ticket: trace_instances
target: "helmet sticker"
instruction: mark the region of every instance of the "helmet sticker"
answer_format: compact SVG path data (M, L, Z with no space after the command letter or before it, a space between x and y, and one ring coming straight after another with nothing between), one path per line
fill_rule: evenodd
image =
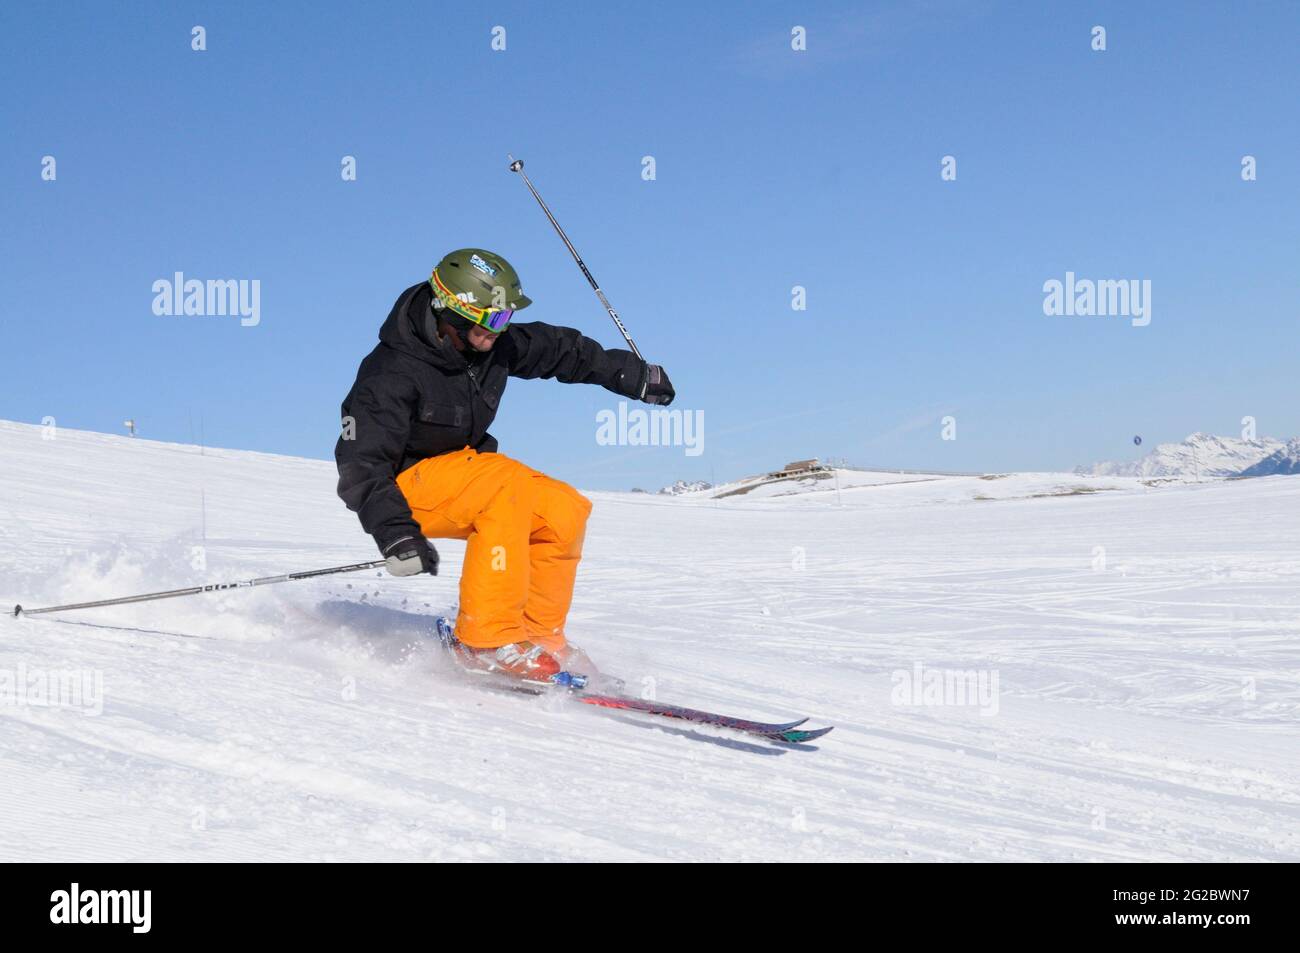
M477 254L473 254L470 259L470 265L483 273L493 277L497 274L497 270L491 266Z

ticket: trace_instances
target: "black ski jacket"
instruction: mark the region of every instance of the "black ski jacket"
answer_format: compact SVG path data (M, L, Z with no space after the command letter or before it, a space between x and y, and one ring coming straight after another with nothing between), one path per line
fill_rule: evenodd
M509 376L524 378L553 378L568 383L594 383L628 398L640 395L647 366L630 351L607 349L573 329L537 322L511 323L487 353L456 351L449 338L439 339L427 281L403 291L379 332L379 343L361 363L355 383L342 404L343 432L334 450L339 474L338 493L383 550L404 536L420 536L420 529L394 479L401 471L423 459L470 447L483 452L496 452L498 444L489 431Z

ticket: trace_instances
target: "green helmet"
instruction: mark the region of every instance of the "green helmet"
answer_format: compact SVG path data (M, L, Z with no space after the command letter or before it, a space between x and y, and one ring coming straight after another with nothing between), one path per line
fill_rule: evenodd
M430 283L438 304L475 323L496 331L504 330L513 312L529 306L532 300L523 294L517 272L503 257L483 249L465 248L453 251L444 256L432 272Z

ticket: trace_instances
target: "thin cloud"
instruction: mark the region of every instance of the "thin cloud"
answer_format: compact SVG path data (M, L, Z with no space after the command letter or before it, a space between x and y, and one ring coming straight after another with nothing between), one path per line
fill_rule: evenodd
M870 9L846 12L826 22L816 14L810 19L800 14L789 14L789 26L747 39L726 58L733 68L748 73L759 71L765 74L873 58L887 52L913 33L954 28L989 14L989 4L983 0L910 0ZM795 55L790 46L792 29L797 24L808 29L807 51Z

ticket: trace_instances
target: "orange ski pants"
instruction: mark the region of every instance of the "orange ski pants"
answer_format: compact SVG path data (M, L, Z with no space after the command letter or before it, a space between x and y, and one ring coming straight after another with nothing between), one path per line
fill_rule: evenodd
M592 503L573 488L499 453L481 453L468 448L422 460L403 471L396 480L426 538L467 539L460 591L456 636L471 647L493 647L526 640L553 652L566 646L564 630Z

